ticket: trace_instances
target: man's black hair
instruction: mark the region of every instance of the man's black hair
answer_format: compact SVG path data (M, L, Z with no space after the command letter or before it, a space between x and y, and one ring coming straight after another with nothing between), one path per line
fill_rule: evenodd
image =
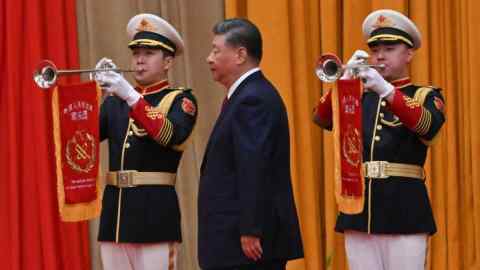
M260 63L262 56L262 38L259 30L253 23L246 19L242 18L235 18L231 19L228 19L218 23L213 27L213 33L216 35L225 35L226 44L235 47L245 47L248 55L252 58L258 63Z

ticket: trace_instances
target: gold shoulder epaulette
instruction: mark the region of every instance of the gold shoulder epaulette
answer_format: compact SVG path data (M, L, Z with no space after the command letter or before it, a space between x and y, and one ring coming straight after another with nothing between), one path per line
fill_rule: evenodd
M427 85L429 86L424 86L421 88L425 87L426 88L430 88L437 91L441 91L442 89L439 87L432 85Z
M419 104L423 105L425 101L425 100L429 93L435 90L437 90L438 89L432 86L422 86L424 87L419 87L416 91L413 99L417 101Z
M191 88L187 88L179 86L180 87L173 87L169 89L174 90L179 90L184 92L191 91L193 90Z

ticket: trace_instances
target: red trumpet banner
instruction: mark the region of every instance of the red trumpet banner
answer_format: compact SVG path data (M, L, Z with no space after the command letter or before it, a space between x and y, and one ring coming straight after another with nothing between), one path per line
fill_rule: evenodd
M335 169L335 190L336 200L340 211L347 214L357 214L363 212L365 184L362 167L363 160L362 156L363 152L362 129L362 104L361 102L363 90L362 85L359 79L352 79L348 80L337 80L337 91L332 91L332 105L334 121L334 129Z
M90 219L98 216L100 211L99 158L99 108L101 92L94 81L79 84L59 86L55 87L52 94L53 131L54 137L57 180L57 190L60 215L63 221L78 221Z

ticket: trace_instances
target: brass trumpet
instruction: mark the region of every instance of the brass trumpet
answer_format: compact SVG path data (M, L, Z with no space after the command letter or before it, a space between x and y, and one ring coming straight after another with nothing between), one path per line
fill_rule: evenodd
M111 71L120 72L134 72L137 70L130 70L115 68L109 65L102 66L100 69L71 69L59 70L52 61L48 60L44 60L39 63L33 75L33 79L37 85L41 88L46 89L51 87L57 83L58 76L64 75L68 75L84 73L94 73Z
M323 81L329 83L334 82L338 79L343 75L345 71L351 69L354 76L358 76L359 69L369 67L382 69L386 66L384 64L376 65L372 65L367 63L367 58L364 58L362 63L358 64L348 65L343 65L341 61L337 56L333 54L328 53L321 56L317 62L315 72L318 78Z

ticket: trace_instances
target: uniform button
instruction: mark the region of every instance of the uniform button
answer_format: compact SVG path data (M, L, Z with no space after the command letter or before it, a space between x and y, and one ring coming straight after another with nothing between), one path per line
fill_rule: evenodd
M384 113L381 113L379 114L382 119L384 117Z
M382 101L381 104L381 106L386 106L386 101Z
M381 137L379 136L375 136L375 141L380 141L381 139Z
M382 125L377 125L377 130L382 130L383 126L382 128Z
M129 148L130 147L130 143L126 142L128 143L125 143L125 148Z
M133 131L129 131L128 135L131 136L133 136Z

